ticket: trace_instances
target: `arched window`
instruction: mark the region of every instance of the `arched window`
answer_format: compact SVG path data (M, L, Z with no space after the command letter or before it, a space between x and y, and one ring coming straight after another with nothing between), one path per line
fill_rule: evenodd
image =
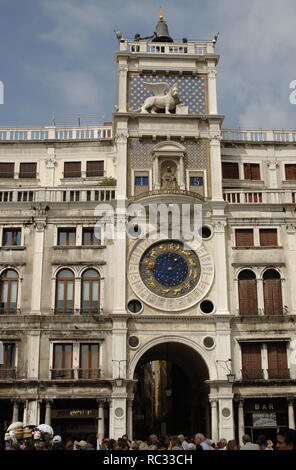
M0 293L1 297L0 302L0 314L15 314L17 310L18 281L18 276L17 272L11 269L8 269L3 272L1 276L1 286Z
M264 306L265 315L279 315L283 313L282 296L282 292L280 274L275 269L269 269L264 272L263 277Z
M249 270L244 270L239 273L238 280L239 302L239 311L240 315L258 315L257 292L256 277L253 271Z
M95 269L89 269L83 272L82 279L82 283L81 294L82 292L81 304L82 314L95 314L99 313L100 305L99 306L100 292L100 275Z
M74 309L74 285L75 281L73 272L68 269L63 269L57 274L56 295L56 305L55 310L57 314L72 314Z

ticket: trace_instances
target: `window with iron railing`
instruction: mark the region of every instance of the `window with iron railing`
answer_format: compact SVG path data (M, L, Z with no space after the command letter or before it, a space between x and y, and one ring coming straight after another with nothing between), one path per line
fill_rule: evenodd
M241 345L242 357L242 375L243 379L263 379L263 372L261 360L261 343L245 343Z
M0 314L13 314L17 313L17 308L18 286L18 281L19 281L17 272L11 269L8 269L3 272L0 278Z
M3 364L0 364L0 379L15 379L16 377L15 362L15 344L11 343L4 343L3 346Z
M99 313L100 309L99 301L100 297L100 275L96 270L92 269L88 269L82 274L81 307L81 314L95 314Z
M100 362L100 353L99 344L94 344L80 344L80 367L78 371L79 372L78 377L82 379L91 379L100 378L99 360Z
M74 313L74 295L75 279L74 274L71 270L67 269L63 269L58 272L57 276L56 285L56 292L55 313L65 315Z
M51 372L52 379L57 379L61 378L70 379L74 378L73 363L73 344L68 344L62 343L64 344L54 344L53 355L53 368Z
M269 379L289 378L289 371L287 361L287 350L285 342L273 342L267 344L268 360L268 375Z

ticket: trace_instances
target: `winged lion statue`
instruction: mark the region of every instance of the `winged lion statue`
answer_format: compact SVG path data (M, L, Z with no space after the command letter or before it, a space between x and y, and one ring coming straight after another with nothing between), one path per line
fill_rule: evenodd
M165 82L154 82L150 83L146 82L143 82L146 88L155 95L146 98L141 108L137 109L135 112L141 111L141 113L157 113L157 110L164 109L166 114L170 114L174 110L179 102L178 95L178 89L176 85L171 86Z

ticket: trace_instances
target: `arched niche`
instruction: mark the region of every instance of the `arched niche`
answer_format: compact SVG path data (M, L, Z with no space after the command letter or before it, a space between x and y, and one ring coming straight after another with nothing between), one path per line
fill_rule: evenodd
M152 150L153 166L153 189L157 190L162 189L176 189L185 190L184 160L186 148L178 142L170 141L165 141L157 144ZM170 167L176 182L176 188L170 187L166 188L163 183L164 179L164 172L167 171L168 167Z

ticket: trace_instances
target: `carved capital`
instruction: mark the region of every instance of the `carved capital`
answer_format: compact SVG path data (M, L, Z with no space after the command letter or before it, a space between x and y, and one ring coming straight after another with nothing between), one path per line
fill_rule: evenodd
M225 232L225 228L227 224L227 222L223 220L219 220L217 221L213 221L214 231L216 233L223 233Z
M115 139L117 144L119 144L126 143L129 136L128 132L127 130L123 130L118 132L117 133Z
M128 71L128 66L126 65L119 65L118 69L120 73L127 73Z
M296 232L296 225L291 223L292 224L287 224L286 226L286 230L288 234L295 234Z
M278 162L276 161L268 161L267 163L267 167L271 170L276 170L279 166Z
M47 224L46 219L46 218L39 219L35 218L34 219L34 227L38 233L39 232L45 231L44 230Z
M209 70L208 75L209 78L211 79L215 79L217 74L217 71L215 70Z
M48 168L55 168L53 167L57 165L57 160L53 157L51 157L45 160L46 166Z

